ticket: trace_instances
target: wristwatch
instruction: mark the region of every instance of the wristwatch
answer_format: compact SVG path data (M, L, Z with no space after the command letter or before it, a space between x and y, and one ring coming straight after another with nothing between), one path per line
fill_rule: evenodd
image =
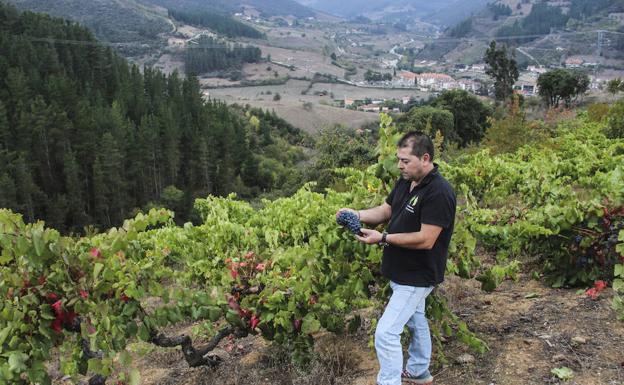
M380 242L378 244L381 246L387 246L388 244L386 240L386 238L388 234L385 230L382 234L382 236Z

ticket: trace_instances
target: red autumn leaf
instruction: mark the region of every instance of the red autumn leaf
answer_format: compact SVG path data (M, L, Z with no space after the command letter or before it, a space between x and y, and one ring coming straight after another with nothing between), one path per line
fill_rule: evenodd
M258 325L260 321L258 317L254 314L251 318L250 323L251 329L255 329Z
M85 290L81 290L80 289L79 294L83 299L87 299L89 295L88 293L89 292Z
M301 326L302 322L301 319L296 319L293 321L293 325L296 331L300 331L301 330Z
M72 324L77 316L77 313L73 312L74 311L70 311L68 312L64 312L62 315L62 316L64 323L71 324Z
M50 305L54 311L57 316L61 315L62 313L62 308L61 310L62 304L62 300L59 300Z
M235 279L238 277L238 274L237 270L233 269L231 269L230 272L232 278Z
M266 264L264 263L258 263L255 268L256 270L261 271L261 272L265 270L266 266Z
M122 293L120 297L120 300L125 303L129 301L131 299L124 293Z
M312 305L316 304L318 300L316 295L312 295L309 300L309 304Z
M241 308L238 311L240 317L243 318L248 318L251 314L250 310Z
M58 296L54 293L51 292L46 295L46 299L51 302L54 302L58 300Z
M60 318L56 318L52 323L51 327L55 332L60 333L61 333L62 329L62 319Z
M594 286L597 291L598 292L599 292L605 289L607 285L606 284L605 282L601 280L597 280L596 282L595 280Z
M246 259L252 259L254 257L255 253L253 251L249 251L244 257Z
M40 276L38 279L38 281L39 285L43 285L45 284L47 280L45 276Z
M595 300L598 296L598 290L597 292L596 288L589 288L585 293L586 295Z
M99 249L94 247L90 250L89 254L90 253L92 257L99 259L101 258L101 253Z
M240 262L239 266L241 267L245 267L247 266L247 262Z
M238 311L240 310L240 306L237 302L235 298L231 297L228 300L228 306L232 309L236 311Z

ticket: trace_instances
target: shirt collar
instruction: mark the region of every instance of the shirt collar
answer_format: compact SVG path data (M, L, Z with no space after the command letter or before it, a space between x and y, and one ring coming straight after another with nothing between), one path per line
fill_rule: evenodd
M433 168L421 181L416 187L417 188L423 187L430 183L433 179L439 175L438 170L438 164L434 162L434 166Z

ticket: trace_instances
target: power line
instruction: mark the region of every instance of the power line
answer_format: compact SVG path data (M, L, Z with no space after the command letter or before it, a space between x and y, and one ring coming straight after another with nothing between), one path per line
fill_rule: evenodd
M413 37L422 38L425 43L441 43L464 42L500 41L524 39L533 39L543 37L553 37L580 35L588 35L597 34L600 41L604 38L604 34L624 35L624 32L608 30L593 30L589 31L576 31L562 32L543 34L532 34L509 36L492 37L488 36L463 38L434 38L430 36L422 35L412 35ZM139 41L125 42L92 41L82 40L75 40L51 38L46 38L12 34L11 36L17 37L35 42L40 42L54 44L63 44L89 46L105 46L117 48L129 47L156 48L151 44ZM223 49L224 45L208 45L195 42L195 37L185 41L184 49ZM524 47L528 49L540 49L549 50L544 48L530 47ZM225 41L226 44L242 44L228 41Z

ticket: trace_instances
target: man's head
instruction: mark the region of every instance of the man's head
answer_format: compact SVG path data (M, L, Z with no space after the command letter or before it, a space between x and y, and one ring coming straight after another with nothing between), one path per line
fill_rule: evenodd
M413 131L407 133L399 140L397 154L398 162L398 166L404 179L418 182L433 169L434 147L430 138L426 135L420 132Z

